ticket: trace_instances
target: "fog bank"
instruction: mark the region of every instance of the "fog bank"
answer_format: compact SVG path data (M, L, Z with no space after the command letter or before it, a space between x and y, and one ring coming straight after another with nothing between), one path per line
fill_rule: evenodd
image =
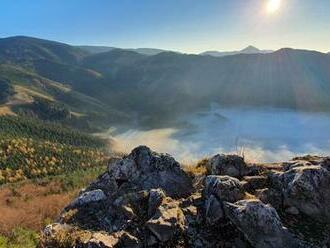
M204 157L213 155L217 153L232 153L242 155L249 161L254 162L272 162L288 160L295 156L307 154L330 155L330 115L323 113L315 113L299 112L281 109L272 109L230 108L222 109L217 106L212 106L208 111L197 113L182 117L181 121L185 121L188 125L184 128L178 129L170 128L141 131L131 128L120 133L110 132L110 136L113 141L113 150L119 152L128 152L133 148L139 145L146 145L157 151L171 154L178 160L185 163L191 163Z

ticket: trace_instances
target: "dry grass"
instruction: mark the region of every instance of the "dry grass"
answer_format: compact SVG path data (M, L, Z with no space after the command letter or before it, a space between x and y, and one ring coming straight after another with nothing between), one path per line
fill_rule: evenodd
M0 219L0 233L6 235L10 234L12 230L18 227L31 229L37 231L39 231L47 222L56 218L60 212L73 198L77 193L78 190L72 192L54 193L52 192L60 192L60 186L55 183L52 183L44 185L38 185L31 182L28 182L14 188L11 186L5 186L0 189L0 210L1 214Z
M50 101L54 101L54 99L52 96L41 93L36 91L19 85L15 85L14 88L15 92L17 93L14 97L18 99L27 102L31 102L33 101L33 97L37 97L45 99Z
M258 198L254 195L246 192L244 198L244 200L255 200Z
M10 108L10 107L3 105L5 106L0 106L0 116L7 115L16 115Z
M46 225L55 220L65 206L69 204L78 194L81 189L86 186L106 169L102 167L97 168L92 168L85 171L78 171L58 176L35 180L27 180L23 182L3 185L0 189L0 234L10 238L13 231L18 228L22 228L38 232Z
M207 173L207 168L206 166L209 160L206 158L203 159L197 162L197 164L195 164L183 165L183 170L190 175L195 176L199 176L208 174Z
M202 175L206 175L207 171L205 167L198 167L195 165L184 165L183 168L186 173L190 175L197 176Z

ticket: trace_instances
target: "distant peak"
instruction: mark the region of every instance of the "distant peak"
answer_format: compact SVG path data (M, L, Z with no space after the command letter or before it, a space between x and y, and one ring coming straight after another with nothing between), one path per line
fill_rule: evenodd
M251 45L247 47L242 50L241 51L241 52L245 52L249 53L254 52L258 53L261 51L259 49Z

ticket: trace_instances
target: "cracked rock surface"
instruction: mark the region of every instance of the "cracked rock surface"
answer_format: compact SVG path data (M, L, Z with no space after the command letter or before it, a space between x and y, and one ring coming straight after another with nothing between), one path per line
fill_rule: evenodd
M85 189L64 209L55 223L45 227L39 247L75 247L98 248L121 247L229 247L245 248L252 247L260 248L291 247L330 247L330 158L310 156L295 158L291 161L277 164L247 164L242 157L234 155L216 155L205 162L205 173L201 175L188 172L170 155L156 153L143 145L134 149L130 154L110 163L107 170Z

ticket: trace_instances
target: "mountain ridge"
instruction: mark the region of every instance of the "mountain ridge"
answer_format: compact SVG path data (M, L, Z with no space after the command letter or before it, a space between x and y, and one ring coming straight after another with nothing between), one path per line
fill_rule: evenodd
M117 49L123 50L136 52L143 55L148 55L150 56L158 54L162 52L166 52L167 50L152 48L122 48L118 47L100 46L90 46L86 45L88 46L75 46L77 47L88 52L92 54L97 54L111 51Z
M131 121L154 126L166 125L184 114L206 108L213 102L226 106L276 107L307 111L330 111L330 57L326 54L314 51L285 48L269 53L262 54L254 53L240 54L220 57L178 53L166 51L152 55L144 55L134 51L115 49L105 52L92 54L74 46L30 37L14 37L0 40L0 62L2 70L1 78L22 91L33 101L37 94L47 95L53 102L65 105L69 110L87 118L89 122L99 120L98 125L103 126L110 125L109 120L123 120L122 116L137 116L138 120ZM45 80L49 81L68 91L55 90ZM78 103L76 96L87 103L94 99L92 105ZM253 52L254 47L248 47L246 51ZM97 102L102 108L93 104ZM14 96L21 92L15 92Z
M261 50L251 45L249 45L249 46L241 50L237 51L225 51L221 52L217 51L208 51L200 53L200 55L206 55L218 57L228 56L232 55L243 54L265 54L275 52L272 50Z

